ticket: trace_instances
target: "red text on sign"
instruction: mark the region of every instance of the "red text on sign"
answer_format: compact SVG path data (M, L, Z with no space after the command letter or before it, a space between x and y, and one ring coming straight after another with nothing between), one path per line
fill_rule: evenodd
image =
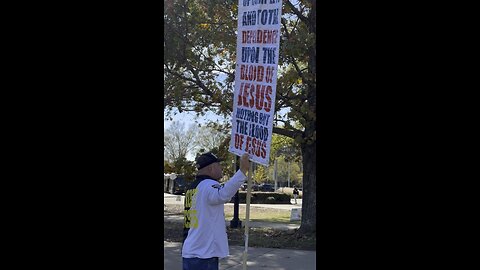
M252 108L254 107L258 110L264 110L268 113L271 109L272 103L271 96L272 92L272 88L270 85L266 86L257 84L257 85L250 83L246 82L242 82L240 87L237 105Z
M264 76L264 66L246 65L242 64L240 67L240 79L242 80L255 81L260 82L263 80Z
M258 157L266 158L266 142L258 140L249 136L248 135L246 139L246 143L245 150L250 154L252 154Z
M235 134L234 142L234 146L236 149L240 149L241 151L242 147L244 141L244 137L243 135Z

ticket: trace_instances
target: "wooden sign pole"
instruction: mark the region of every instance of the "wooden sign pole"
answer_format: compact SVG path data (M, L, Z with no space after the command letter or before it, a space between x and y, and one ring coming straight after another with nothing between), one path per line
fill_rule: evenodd
M247 268L248 245L249 228L250 208L251 191L252 185L253 164L253 162L250 162L250 165L247 179L247 186L246 205L246 209L245 230L245 247L243 259L243 270L246 270Z

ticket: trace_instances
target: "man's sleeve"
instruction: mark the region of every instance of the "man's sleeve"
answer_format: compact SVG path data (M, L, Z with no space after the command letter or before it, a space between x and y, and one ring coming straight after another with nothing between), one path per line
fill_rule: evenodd
M207 193L208 203L213 204L222 204L226 203L231 200L231 199L235 194L246 179L246 175L239 169L232 178L225 183L223 187L219 185L214 185L210 187L207 187L208 192Z

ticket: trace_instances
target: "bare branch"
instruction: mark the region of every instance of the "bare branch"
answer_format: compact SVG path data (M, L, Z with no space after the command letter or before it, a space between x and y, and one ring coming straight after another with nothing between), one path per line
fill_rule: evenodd
M291 61L295 68L299 76L302 80L302 81L306 83L308 82L305 78L302 71L299 67L294 57L292 56L290 56ZM285 22L283 20L282 22L283 27L285 30L285 34L286 32L287 39L290 39L290 33L289 35L288 30Z
M290 138L294 138L302 135L302 132L298 130L294 129L293 130L289 130L282 128L277 127L273 127L273 133L279 134Z
M289 1L291 0L287 0L286 3L287 6L294 12L296 16L307 24L309 23L309 19L302 14L299 10L294 7L294 5Z

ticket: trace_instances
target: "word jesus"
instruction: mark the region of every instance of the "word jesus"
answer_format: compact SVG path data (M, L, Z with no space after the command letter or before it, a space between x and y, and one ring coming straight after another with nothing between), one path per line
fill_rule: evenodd
M250 108L254 107L258 110L264 110L268 113L271 109L272 105L272 97L271 99L272 92L272 88L270 85L264 86L266 85L258 85L260 84L255 85L251 83L245 82L241 82L237 103L238 106L250 107Z

